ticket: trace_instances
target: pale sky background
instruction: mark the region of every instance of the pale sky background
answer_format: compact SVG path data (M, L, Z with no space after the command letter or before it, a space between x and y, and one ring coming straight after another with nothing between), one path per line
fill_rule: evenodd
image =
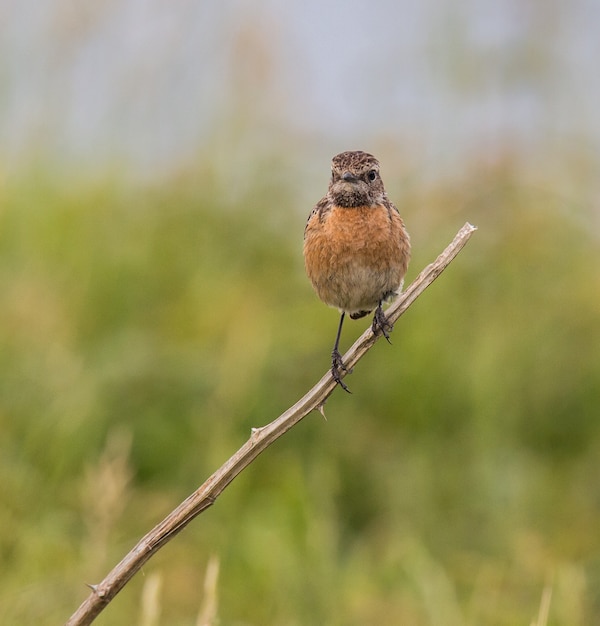
M471 157L484 158L508 147L542 159L557 151L600 152L600 2L596 0L373 0L366 1L312 0L278 2L274 0L105 0L97 3L68 0L0 0L0 169L15 171L41 156L55 163L94 169L118 163L135 174L171 170L218 145L234 151L237 137L259 150L281 147L320 155L387 141L431 167L450 168Z

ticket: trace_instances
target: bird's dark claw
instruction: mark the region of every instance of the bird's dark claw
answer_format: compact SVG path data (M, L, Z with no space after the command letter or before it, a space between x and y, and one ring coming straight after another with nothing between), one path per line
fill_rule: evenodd
M340 385L346 392L351 393L348 387L346 386L341 377L341 372L350 373L352 371L348 369L343 362L341 355L337 349L334 349L332 353L332 363L331 370L332 376L336 383Z
M393 327L388 320L383 311L381 304L379 304L375 311L372 324L372 329L373 333L377 335L380 331L387 341L391 344L389 333L393 330Z

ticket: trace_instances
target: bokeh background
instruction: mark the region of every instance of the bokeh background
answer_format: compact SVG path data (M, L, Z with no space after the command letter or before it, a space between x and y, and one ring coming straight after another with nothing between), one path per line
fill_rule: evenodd
M300 397L327 370L338 314L318 301L302 271L301 244L305 218L327 187L330 157L345 149L365 149L379 157L389 194L399 207L412 236L414 252L409 281L438 254L467 219L480 228L465 250L394 328L393 347L379 342L347 380L354 395L336 392L327 403L327 421L313 413L258 459L209 510L157 554L96 621L100 624L239 625L590 625L600 621L600 43L600 5L594 0L541 0L321 2L112 0L102 3L3 0L0 13L0 620L1 624L61 624L128 549L246 441L252 427L267 424ZM364 320L346 325L345 347L368 326ZM204 585L208 563L219 564L217 585Z

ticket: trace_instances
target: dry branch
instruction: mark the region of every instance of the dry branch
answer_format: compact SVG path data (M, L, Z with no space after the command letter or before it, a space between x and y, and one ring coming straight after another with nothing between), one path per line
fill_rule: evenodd
M253 429L249 440L201 486L185 500L161 522L140 540L136 546L113 569L98 585L90 585L92 592L67 622L65 626L84 626L90 624L143 565L165 544L194 518L214 503L216 499L241 471L247 467L269 446L308 414L315 409L321 410L326 400L335 388L336 384L329 372L295 404L275 420L263 427ZM464 246L476 228L467 222L448 246L433 263L427 266L386 311L387 318L392 325L452 261ZM352 368L379 338L369 327L343 356L344 363Z

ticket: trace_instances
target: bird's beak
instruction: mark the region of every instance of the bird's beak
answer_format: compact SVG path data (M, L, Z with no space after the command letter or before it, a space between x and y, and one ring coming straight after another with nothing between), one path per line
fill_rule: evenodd
M347 171L342 175L342 179L345 181L350 182L357 182L357 178L354 175Z

